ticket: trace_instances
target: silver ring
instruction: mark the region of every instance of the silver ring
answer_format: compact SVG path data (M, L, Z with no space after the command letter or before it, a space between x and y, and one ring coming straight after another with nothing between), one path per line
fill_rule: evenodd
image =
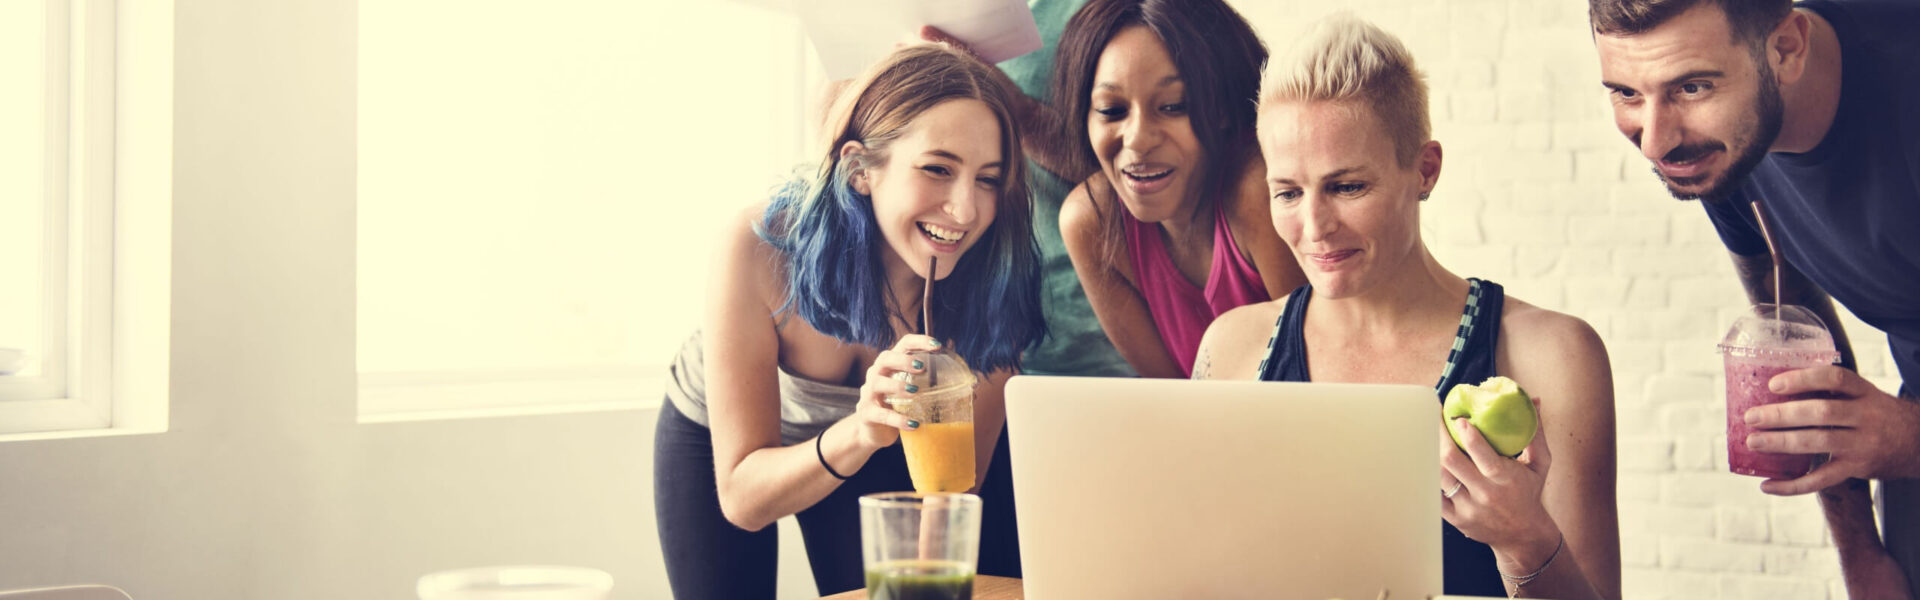
M1464 487L1464 482L1459 482L1451 489L1443 492L1443 498L1450 499Z

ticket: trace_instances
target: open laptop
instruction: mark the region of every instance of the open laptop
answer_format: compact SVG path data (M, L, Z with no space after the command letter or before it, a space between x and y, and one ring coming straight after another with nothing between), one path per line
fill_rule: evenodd
M1417 386L1016 376L1006 386L1006 410L1025 592L1033 600L1160 598L1277 598L1374 600L1384 588L1394 600L1425 599L1443 592L1438 445L1439 405L1431 389Z

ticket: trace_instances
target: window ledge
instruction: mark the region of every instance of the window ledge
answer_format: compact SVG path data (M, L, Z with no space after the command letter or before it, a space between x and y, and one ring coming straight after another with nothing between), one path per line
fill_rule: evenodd
M661 398L644 400L624 400L570 403L545 403L498 407L433 409L361 415L357 422L363 424L405 423L414 422L564 414L599 412L636 411L657 409L661 404Z
M360 376L358 423L364 424L656 409L661 403L668 380L664 364L642 367L609 367L463 372L364 373Z
M71 439L104 438L140 435L149 435L166 433L167 429L163 427L108 427L110 428L83 429L5 434L0 434L0 444L15 442L29 442Z

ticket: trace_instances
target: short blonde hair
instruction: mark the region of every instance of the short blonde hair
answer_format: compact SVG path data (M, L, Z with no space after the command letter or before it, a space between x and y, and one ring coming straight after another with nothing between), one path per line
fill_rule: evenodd
M1427 90L1423 74L1417 68L1410 53L1396 37L1344 11L1318 22L1285 53L1268 62L1263 77L1259 104L1262 109L1273 103L1326 101L1337 102L1359 101L1370 109L1393 141L1399 166L1410 167L1423 144L1431 139Z

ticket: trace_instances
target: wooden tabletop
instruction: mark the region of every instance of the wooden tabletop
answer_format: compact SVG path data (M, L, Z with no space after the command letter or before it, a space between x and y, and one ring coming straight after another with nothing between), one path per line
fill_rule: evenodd
M972 598L976 600L1024 600L1024 594L1021 579L983 575L977 575ZM863 600L868 597L863 589L850 591L825 597L821 600Z

